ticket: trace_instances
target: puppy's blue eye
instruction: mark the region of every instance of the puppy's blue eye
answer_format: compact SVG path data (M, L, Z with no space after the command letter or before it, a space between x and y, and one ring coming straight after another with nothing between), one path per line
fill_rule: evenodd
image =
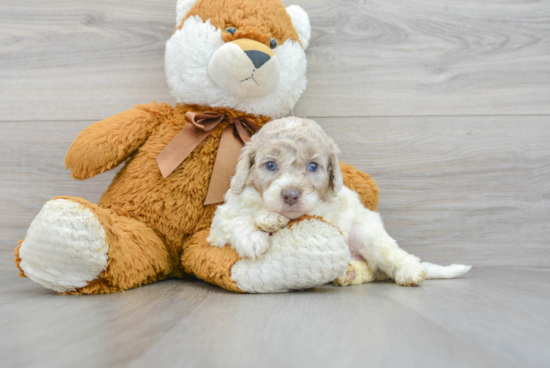
M312 172L316 172L318 169L318 164L314 163L310 163L307 168L308 170L308 171Z
M267 170L272 171L273 171L277 170L277 166L275 162L269 161L271 162L267 162L265 166Z

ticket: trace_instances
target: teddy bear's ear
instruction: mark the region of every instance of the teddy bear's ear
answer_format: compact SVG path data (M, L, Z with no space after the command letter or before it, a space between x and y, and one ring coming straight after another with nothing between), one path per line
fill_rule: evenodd
M309 17L305 10L299 6L295 5L288 6L286 9L292 20L292 22L299 36L299 38L304 50L308 47L311 36L311 29Z
M179 0L177 1L176 10L177 15L176 18L176 27L178 27L181 23L183 19L191 8L193 7L198 0Z

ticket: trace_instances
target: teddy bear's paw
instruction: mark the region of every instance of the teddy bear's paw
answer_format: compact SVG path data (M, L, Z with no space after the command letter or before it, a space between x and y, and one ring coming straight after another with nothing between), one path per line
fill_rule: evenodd
M402 265L397 271L395 281L398 285L405 286L419 286L423 282L426 277L426 272L422 266L417 262Z
M267 232L259 231L253 231L247 234L244 234L235 241L233 245L235 249L241 258L245 258L254 259L262 255L269 247L269 235Z
M273 233L284 227L288 224L289 220L288 218L277 213L266 211L259 211L255 216L255 228L268 233Z
M20 266L26 276L45 287L58 292L68 292L86 286L89 281L96 279L107 266L107 254L109 247L106 242L105 230L91 210L84 207L79 203L66 199L57 199L47 202L32 223L21 246L19 254L21 261Z
M372 270L368 266L367 262L356 260L350 260L349 266L343 274L333 281L334 286L341 286L356 285L370 282L374 281L376 277Z

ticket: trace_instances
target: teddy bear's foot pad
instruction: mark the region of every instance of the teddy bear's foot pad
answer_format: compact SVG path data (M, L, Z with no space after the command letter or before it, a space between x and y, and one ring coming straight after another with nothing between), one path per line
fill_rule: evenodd
M107 253L109 248L106 242L106 236L104 228L91 210L76 202L66 199L56 199L47 202L32 223L22 244L19 253L21 260L20 266L26 276L45 287L58 292L68 292L86 286L88 282L95 279L106 269L108 257Z
M289 228L282 229L270 236L270 247L261 257L253 260L249 259L243 259L235 263L231 270L231 276L241 291L252 293L275 293L310 288L331 282L345 271L350 260L350 252L347 244L337 228L316 219L310 219L298 223Z

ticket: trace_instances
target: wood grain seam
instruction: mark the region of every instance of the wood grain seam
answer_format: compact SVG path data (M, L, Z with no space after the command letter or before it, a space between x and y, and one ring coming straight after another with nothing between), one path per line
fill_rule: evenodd
M353 119L368 118L432 118L436 117L443 118L468 117L535 117L550 117L550 114L483 114L463 115L459 114L455 115L449 115L351 115L329 116L305 116L306 118L313 119L322 119L345 118ZM22 123L47 123L80 122L89 122L91 123L99 121L105 118L100 117L96 119L82 119L44 120L0 120L0 124L5 123L5 124Z

